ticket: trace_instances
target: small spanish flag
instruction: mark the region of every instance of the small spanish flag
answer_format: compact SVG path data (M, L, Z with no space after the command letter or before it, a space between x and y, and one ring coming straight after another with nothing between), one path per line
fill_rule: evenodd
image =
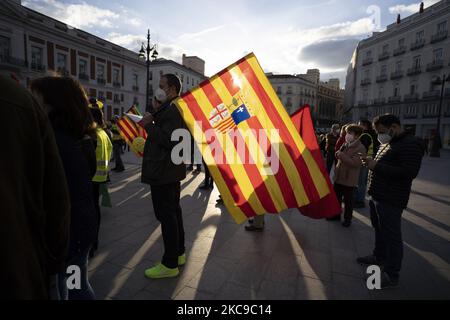
M144 128L143 128L130 119L128 116L124 115L117 123L119 130L121 135L129 146L132 151L139 157L143 157L144 145L147 138L147 133ZM133 105L126 113L141 115L138 109Z

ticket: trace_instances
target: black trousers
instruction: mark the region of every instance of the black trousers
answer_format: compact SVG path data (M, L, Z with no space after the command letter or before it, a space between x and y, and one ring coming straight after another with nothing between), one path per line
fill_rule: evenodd
M191 134L191 163L187 166L192 169L194 164L194 161L195 147L194 139ZM201 164L196 164L196 167L199 172L201 169Z
M369 202L371 221L375 231L375 248L373 253L377 258L377 260L384 262L384 270L392 279L398 279L401 268L403 256L403 245L401 227L401 218L403 209L399 207L395 207L383 201L372 200Z
M333 152L328 152L326 158L326 162L327 172L330 173L334 163L335 165L337 162L337 158L336 160L335 153Z
M351 221L352 219L353 207L353 196L355 189L355 187L346 186L336 183L334 185L334 190L336 194L338 200L341 206L343 201L345 207L344 212L344 220L347 221Z
M204 184L207 186L212 186L213 184L213 180L208 168L205 162L203 160L203 164L205 169L205 177Z
M115 168L119 170L120 170L124 169L124 165L122 159L121 160L122 146L122 142L120 141L115 141L113 144L113 151L115 164Z
M98 225L97 230L97 235L96 240L92 246L92 250L94 251L98 249L99 239L99 234L101 218L100 203L100 185L101 183L96 182L92 182L92 186L94 202Z
M178 267L178 256L185 253L184 227L183 224L182 211L180 205L180 191L181 189L180 182L156 186L154 185L151 186L151 193L155 215L157 219L161 224L162 235L165 249L162 261L162 264L169 268L174 268Z

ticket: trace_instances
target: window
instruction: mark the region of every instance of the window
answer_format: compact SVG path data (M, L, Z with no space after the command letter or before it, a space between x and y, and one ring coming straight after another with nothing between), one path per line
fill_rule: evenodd
M383 98L384 94L384 87L379 87L378 98L381 99Z
M447 21L444 21L438 24L437 25L437 33L442 33L447 31Z
M120 74L119 69L113 69L113 83L120 83L120 76L119 78Z
M187 78L185 79L187 79L186 83L189 84L189 76L187 76Z
M153 80L153 72L151 71L149 71L149 79L150 81Z
M10 39L6 37L2 36L0 36L0 59L1 61L1 57L6 57L6 58L10 56Z
M421 56L419 55L420 56L415 56L413 59L413 68L418 69L420 68L421 62Z
M443 50L444 49L440 48L433 51L433 63L441 62L443 59Z
M277 94L282 94L282 90L281 86L278 86L277 89Z
M31 49L31 60L32 66L42 66L43 56L43 49L39 47L36 47L32 46Z
M136 74L133 74L133 86L138 87L138 74L134 73Z
M103 91L99 91L98 94L98 99L101 101L105 101L104 91L103 93Z
M383 53L387 53L389 49L389 44L387 44L382 47L382 51Z
M400 96L400 90L399 85L397 82L394 86L394 97L396 97Z
M398 40L398 43L399 47L403 47L405 44L405 38L402 38Z
M380 75L386 75L387 69L387 65L382 65L380 71Z
M194 80L195 79L191 78L191 83L193 87L194 85Z
M364 73L365 79L369 79L370 77L370 70L365 70Z
M402 61L397 61L396 64L396 70L397 72L401 72L402 68Z
M292 94L292 87L290 86L288 86L287 91L288 94Z
M410 85L410 95L414 95L417 91L417 84L414 83Z
M80 59L79 62L79 74L86 75L88 74L87 67L87 60L83 59Z
M67 54L57 53L57 69L60 70L66 70L67 68Z
M184 80L184 74L181 74L181 82L185 81Z
M422 30L416 33L416 43L422 41L422 40L424 37L424 30Z
M100 79L104 79L105 70L105 66L101 64L98 64L97 67L97 78Z
M370 50L366 52L366 58L370 58L372 54L371 50Z

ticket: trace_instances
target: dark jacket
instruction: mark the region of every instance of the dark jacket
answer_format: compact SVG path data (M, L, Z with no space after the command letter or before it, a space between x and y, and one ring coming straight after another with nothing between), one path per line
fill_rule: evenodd
M406 208L408 203L413 179L415 179L420 169L423 151L419 141L414 137L407 133L403 133L398 136L393 138L389 144L381 145L378 153L375 159L377 162L374 171L370 170L368 184L368 193L375 199L379 201L384 201L393 206L397 207Z
M49 275L61 272L64 268L69 239L70 201L64 171L55 141L54 134L47 117L43 110L26 89L0 76L0 116L2 120L2 153L0 160L0 298L27 299L49 299Z
M95 174L96 168L96 160L94 144L91 138L86 136L85 138L77 141L63 130L59 129L55 129L55 135L57 144L64 168L69 189L71 204L71 212L70 235L68 260L91 246L96 239L98 223L94 203L92 187L92 179Z
M339 137L339 135L335 135L332 133L328 133L326 136L326 145L325 149L327 153L333 155L334 157L336 143Z
M162 185L182 181L186 176L186 167L184 163L180 164L174 164L171 158L172 149L180 142L171 140L172 133L177 129L185 129L185 124L176 106L170 102L165 102L154 115L154 123L149 125L145 128L148 134L144 149L141 182L151 185Z

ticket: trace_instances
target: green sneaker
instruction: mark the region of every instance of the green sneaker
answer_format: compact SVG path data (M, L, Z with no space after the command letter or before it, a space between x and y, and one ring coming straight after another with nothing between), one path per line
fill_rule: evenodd
M178 267L176 268L169 268L165 266L161 263L160 263L155 266L146 270L145 271L145 275L147 278L154 279L170 278L175 277L179 275L179 271Z
M178 258L178 266L181 266L185 265L186 261L186 254L182 254L184 255L180 255Z

